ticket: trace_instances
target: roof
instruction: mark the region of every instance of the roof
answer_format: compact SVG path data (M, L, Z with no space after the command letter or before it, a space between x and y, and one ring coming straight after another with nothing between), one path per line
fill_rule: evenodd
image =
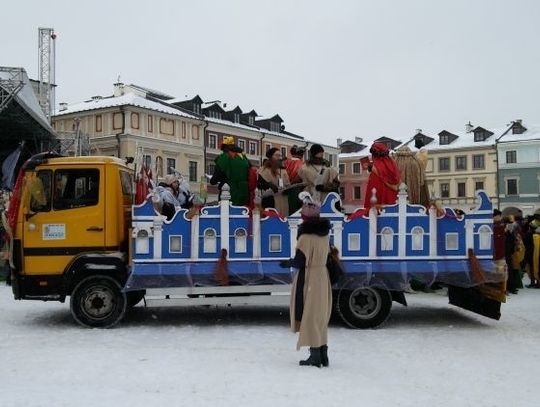
M121 96L116 97L112 96L103 98L98 100L91 100L75 104L69 105L66 110L56 111L55 117L86 111L95 110L123 106L132 106L150 110L157 111L168 114L187 118L198 119L196 115L186 113L176 108L168 106L162 103L150 100L136 94L129 92Z
M173 99L173 96L171 96L160 91L145 87L133 84L129 84L128 86L140 91L144 92L154 97L159 99L168 100Z
M474 132L444 130L438 133L440 134L446 131L458 137L448 144L444 144L442 145L439 143L440 139L438 135L429 136L434 140L425 146L429 150L441 150L464 149L476 147L485 147L494 146L497 138L501 136L508 128L507 127L486 129L482 127L481 128L477 127L476 129L486 130L494 134L483 141L474 141ZM411 138L402 145L407 145L414 144L414 137Z
M205 117L205 120L210 123L219 124L232 127L248 130L256 132L260 132L259 128L257 127L251 126L244 124L231 122L231 121L223 119L219 119L207 117Z
M283 122L284 120L277 114L274 115L274 116L267 118L261 118L256 120L256 122L271 121L276 121Z
M76 157L65 157L51 158L47 160L47 163L52 164L71 164L75 165L80 164L115 164L119 165L126 166L125 161L119 158L110 156L78 156Z
M363 150L361 151L360 151L352 153L340 153L339 156L340 159L353 158L357 158L369 156L370 154L369 150Z
M533 125L531 126L526 126L527 130L521 134L512 134L511 128L505 135L499 137L498 140L499 143L514 142L525 141L536 140L540 140L540 126Z

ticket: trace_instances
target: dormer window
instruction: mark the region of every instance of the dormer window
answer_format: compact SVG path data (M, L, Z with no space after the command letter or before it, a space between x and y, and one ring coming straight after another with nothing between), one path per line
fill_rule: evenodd
M474 141L477 142L482 142L488 139L493 133L480 127L479 127L474 130Z
M248 119L248 123L251 125L255 125L254 124L255 119L254 116L250 115Z
M524 133L527 129L522 125L521 120L516 120L512 125L512 134L520 134Z
M194 103L193 106L193 112L197 113L198 115L200 112L200 105L196 103Z
M270 130L274 132L280 132L280 124L276 122L270 122Z
M235 123L239 123L240 121L240 114L238 113L234 113L234 121Z
M208 112L208 116L211 118L217 119L221 119L221 113L217 111L211 110Z
M450 138L448 134L442 134L444 135L440 135L440 145L446 145L450 144Z

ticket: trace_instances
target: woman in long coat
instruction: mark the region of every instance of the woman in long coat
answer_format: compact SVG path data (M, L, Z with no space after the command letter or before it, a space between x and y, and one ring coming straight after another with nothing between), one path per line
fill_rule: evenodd
M328 324L330 319L332 306L332 290L326 265L329 252L329 241L330 221L319 218L320 208L312 203L305 203L301 210L303 221L298 230L298 239L294 259L281 262L281 267L293 267L299 269L293 280L290 307L291 330L299 333L297 345L297 350L304 346L310 346L310 358L299 362L301 366L328 366Z

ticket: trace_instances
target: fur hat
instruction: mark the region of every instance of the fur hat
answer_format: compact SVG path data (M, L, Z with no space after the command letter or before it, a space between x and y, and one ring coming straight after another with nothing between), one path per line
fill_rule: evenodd
M272 157L275 153L275 152L279 151L279 149L274 147L275 148L270 148L266 153L266 157L269 159L273 158Z
M234 137L232 136L225 136L223 139L223 140L222 144L227 145L234 145Z
M313 157L319 153L324 152L324 148L319 144L313 144L310 148L310 155Z
M174 174L168 174L164 177L164 181L163 181L165 184L170 186L171 185L175 182L179 182L179 181L178 177Z

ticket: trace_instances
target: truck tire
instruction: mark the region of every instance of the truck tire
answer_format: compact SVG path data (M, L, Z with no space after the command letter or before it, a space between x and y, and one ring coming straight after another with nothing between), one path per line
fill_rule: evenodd
M384 323L389 317L392 304L392 296L388 290L370 287L345 288L340 290L337 301L337 311L342 321L351 328L358 328L363 329L374 328Z
M111 277L103 275L93 275L85 278L78 283L71 294L70 307L73 318L82 326L92 328L110 328L117 324L123 317L126 311L127 305L127 301L126 294L122 291L122 287L117 280Z

